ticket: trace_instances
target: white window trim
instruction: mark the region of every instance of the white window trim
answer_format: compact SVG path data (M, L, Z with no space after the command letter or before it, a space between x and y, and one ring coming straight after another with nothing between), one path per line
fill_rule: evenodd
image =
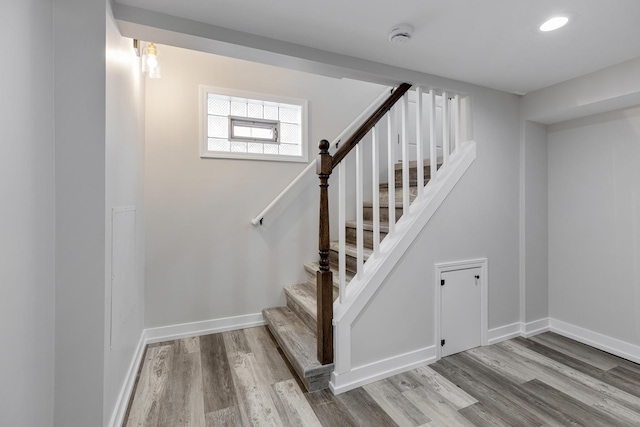
M229 122L229 141L237 141L258 142L270 144L279 144L280 128L280 121L245 117L241 117L230 115L228 116ZM239 136L234 135L233 124L236 123L245 123L251 127L258 127L273 130L274 138L247 137Z
M199 96L200 158L207 158L241 159L289 162L297 162L308 163L308 101L301 99L285 97L253 92L211 86L199 85ZM206 118L208 114L207 97L208 92L228 96L232 96L251 99L259 99L265 101L296 105L301 107L301 148L302 154L299 156L250 153L218 152L208 151L208 122Z

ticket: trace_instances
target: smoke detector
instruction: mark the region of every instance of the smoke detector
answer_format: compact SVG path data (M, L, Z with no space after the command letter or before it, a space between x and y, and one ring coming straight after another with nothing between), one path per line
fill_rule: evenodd
M388 37L390 42L396 44L404 44L410 41L414 29L412 25L408 24L399 24L391 28L388 33Z

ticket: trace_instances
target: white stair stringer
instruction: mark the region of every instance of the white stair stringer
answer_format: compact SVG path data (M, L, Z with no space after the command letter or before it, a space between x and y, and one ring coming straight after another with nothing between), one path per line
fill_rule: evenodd
M363 378L380 379L395 373L393 363L382 363L384 372L375 373L369 366L353 368L351 362L351 331L352 325L412 243L476 158L476 141L469 141L462 144L458 150L451 156L448 163L440 169L425 188L423 194L414 201L396 224L395 233L381 241L378 255L370 257L365 264L360 278L354 277L349 284L341 304L338 299L334 304L334 334L335 364L329 385L334 394L342 393L364 384ZM398 360L407 360L400 356Z

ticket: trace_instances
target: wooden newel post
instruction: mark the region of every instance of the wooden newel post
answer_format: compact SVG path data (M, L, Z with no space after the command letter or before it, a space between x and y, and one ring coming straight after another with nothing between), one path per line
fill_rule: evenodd
M326 140L321 140L319 146L320 152L318 157L317 170L320 181L319 236L319 270L317 274L317 341L318 359L321 364L333 363L333 331L332 327L333 311L333 279L329 264L330 238L329 213L328 190L328 182L332 169L332 157L329 153L330 143Z

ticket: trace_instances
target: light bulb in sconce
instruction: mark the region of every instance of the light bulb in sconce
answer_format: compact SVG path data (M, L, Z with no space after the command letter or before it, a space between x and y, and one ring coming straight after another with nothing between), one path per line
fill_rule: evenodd
M158 52L157 48L154 43L149 43L146 47L142 62L142 71L150 78L161 78L161 72L159 63L158 58Z

